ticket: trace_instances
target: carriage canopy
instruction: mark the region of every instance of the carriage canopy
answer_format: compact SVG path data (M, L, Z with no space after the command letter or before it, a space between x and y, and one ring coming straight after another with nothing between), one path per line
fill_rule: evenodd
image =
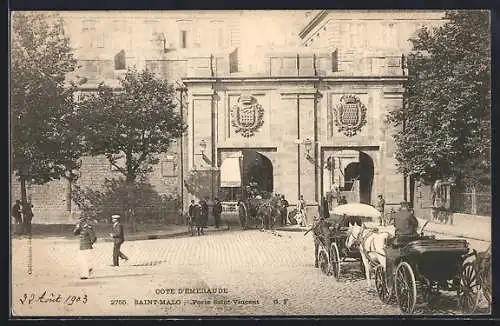
M337 215L357 216L366 218L370 219L374 219L380 217L380 212L372 206L366 204L358 203L351 203L349 204L340 205L334 208L331 212L332 214Z

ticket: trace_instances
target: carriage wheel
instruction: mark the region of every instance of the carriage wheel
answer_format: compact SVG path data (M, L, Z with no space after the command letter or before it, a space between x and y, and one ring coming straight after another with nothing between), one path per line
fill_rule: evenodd
M334 241L331 245L330 250L330 261L332 265L332 270L334 277L338 280L340 277L340 257L338 247L337 245Z
M398 266L396 270L395 283L396 296L398 304L402 312L406 314L412 314L415 306L417 294L415 277L412 269L410 265L406 262L401 262Z
M474 264L471 262L466 262L462 267L460 275L460 281L458 287L458 303L459 307L463 312L468 313L473 313L476 308L478 301L478 297L480 293L475 271L474 268Z
M328 276L332 274L331 273L329 266L328 255L326 251L322 248L321 247L318 254L319 266L323 274L328 275Z
M382 302L386 304L390 302L391 298L391 294L388 289L387 286L385 269L382 265L378 265L375 271L375 283L378 296Z

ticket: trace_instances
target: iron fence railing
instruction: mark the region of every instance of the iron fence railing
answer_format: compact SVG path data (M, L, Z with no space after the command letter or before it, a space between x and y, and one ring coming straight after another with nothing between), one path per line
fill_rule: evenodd
M469 193L456 193L452 195L451 202L451 209L453 212L469 214L476 215L482 215L486 216L491 215L491 200L492 198L491 193L479 192L471 192Z

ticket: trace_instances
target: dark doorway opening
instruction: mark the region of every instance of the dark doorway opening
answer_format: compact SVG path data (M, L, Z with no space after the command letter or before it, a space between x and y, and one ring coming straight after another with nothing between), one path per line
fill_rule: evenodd
M259 189L267 192L272 193L274 188L273 179L273 166L271 161L265 156L253 150L243 150L242 153L243 157L242 168L242 185L246 186L253 182L257 183Z
M360 161L359 165L360 167L359 171L360 189L360 203L371 204L371 197L373 181L374 173L374 168L373 161L370 156L365 153L360 152Z
M356 180L359 180L360 174L360 163L356 162L357 163L352 163L348 164L344 171L344 186L342 190L345 191L352 191L353 189L354 184Z

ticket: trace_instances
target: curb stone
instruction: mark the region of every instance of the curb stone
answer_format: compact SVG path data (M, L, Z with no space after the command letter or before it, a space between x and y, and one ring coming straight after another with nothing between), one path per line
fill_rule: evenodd
M186 231L179 231L171 233L162 234L160 233L156 234L152 233L147 234L131 235L126 237L126 241L132 241L153 240L173 238L177 237L190 235L190 231L184 230ZM205 230L205 234L214 233L225 231L229 231L231 229L227 225L218 229L209 230ZM111 238L103 238L100 242L111 242L114 240Z
M167 233L153 233L155 232L140 234L132 234L126 235L125 239L128 243L128 241L138 241L149 240L166 239L179 237L191 235L187 228L173 232ZM33 237L33 239L58 240L56 239L70 241L75 237L66 237L48 236L44 237L39 235ZM231 230L228 224L217 229L204 230L205 234L217 233ZM98 242L102 243L109 242L113 242L113 238L109 237L98 237ZM28 236L24 235L25 236L11 236L11 240L19 240L28 239Z
M310 228L304 227L279 227L274 230L278 231L293 232L304 232L304 233Z

